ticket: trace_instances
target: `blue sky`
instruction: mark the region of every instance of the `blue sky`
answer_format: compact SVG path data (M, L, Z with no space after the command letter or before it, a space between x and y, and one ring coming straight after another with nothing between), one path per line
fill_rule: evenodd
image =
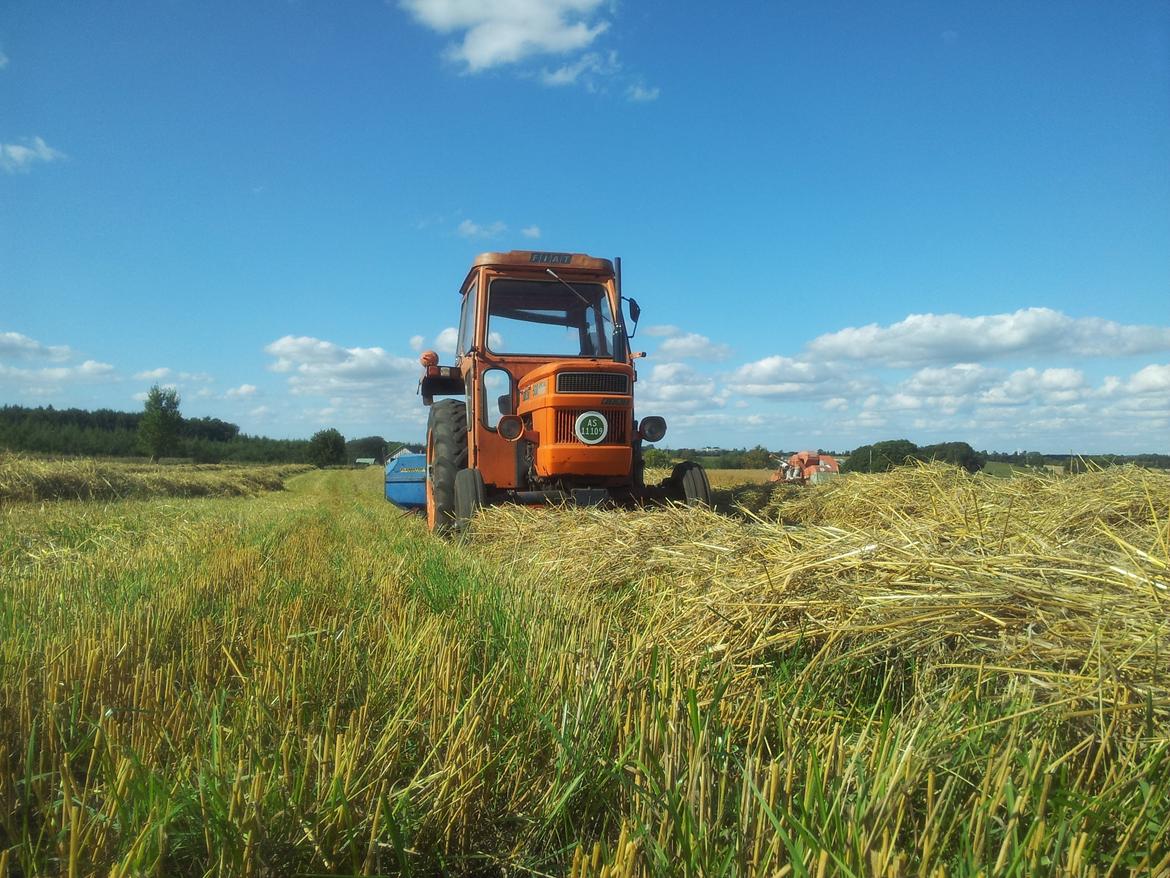
M0 8L0 402L134 409L151 382L177 385L186 415L216 415L268 436L306 436L326 425L354 435L419 438L426 413L415 395L418 347L440 345L457 318L457 289L474 254L493 249L565 250L623 258L626 290L643 305L639 413L668 417L668 444L836 448L904 436L920 443L956 439L987 449L1166 451L1170 443L1170 11L1165 3L714 4L585 0L465 0L80 3L8 0Z

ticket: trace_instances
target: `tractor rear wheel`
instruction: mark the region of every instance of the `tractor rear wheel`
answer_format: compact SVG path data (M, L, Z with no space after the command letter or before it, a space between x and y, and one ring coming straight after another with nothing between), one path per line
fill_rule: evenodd
M703 467L699 464L692 461L684 461L674 467L667 483L670 487L670 498L690 506L711 506L711 494L710 483Z
M447 534L455 524L455 485L458 472L466 468L468 461L467 441L468 435L465 402L453 399L443 399L431 406L427 432L427 512L429 529L436 534Z
M456 474L454 490L456 525L458 529L463 530L473 517L478 509L486 505L486 487L479 468L462 469Z

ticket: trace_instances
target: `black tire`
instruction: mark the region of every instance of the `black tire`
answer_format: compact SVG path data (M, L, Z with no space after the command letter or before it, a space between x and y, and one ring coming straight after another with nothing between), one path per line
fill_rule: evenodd
M427 431L427 475L428 523L433 533L447 534L455 524L455 485L458 472L466 468L468 463L466 405L462 400L443 399L431 406Z
M463 530L474 516L476 511L486 504L486 490L484 481L478 467L457 471L454 488L456 524L458 529Z
M700 464L690 461L685 461L675 466L668 481L670 498L690 506L711 506L711 491L709 481L704 469Z

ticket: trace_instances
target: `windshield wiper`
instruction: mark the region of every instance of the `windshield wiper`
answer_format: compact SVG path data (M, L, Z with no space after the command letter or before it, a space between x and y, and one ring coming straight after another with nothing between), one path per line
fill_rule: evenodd
M592 303L571 285L565 281L550 268L546 268L546 271L559 282L568 288L572 292L584 303L587 308L595 308L604 323L611 323L598 303Z

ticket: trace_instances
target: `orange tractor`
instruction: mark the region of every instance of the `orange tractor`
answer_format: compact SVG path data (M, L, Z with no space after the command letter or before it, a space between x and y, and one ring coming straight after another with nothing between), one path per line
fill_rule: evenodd
M460 289L462 304L454 365L440 365L436 352L426 350L420 358L424 371L418 390L429 409L426 446L426 509L430 529L442 533L465 524L479 507L506 502L534 505L563 503L634 505L657 500L710 504L710 485L701 465L681 462L661 485L644 485L642 444L659 442L666 433L666 420L658 416L635 417L636 354L628 346L641 312L636 300L621 295L621 263L580 254L513 251L484 253L475 259ZM628 303L633 330L627 333L622 301Z
M815 484L832 478L839 474L839 465L837 460L830 455L806 451L801 451L791 455L779 469L771 475L770 481L800 484Z

